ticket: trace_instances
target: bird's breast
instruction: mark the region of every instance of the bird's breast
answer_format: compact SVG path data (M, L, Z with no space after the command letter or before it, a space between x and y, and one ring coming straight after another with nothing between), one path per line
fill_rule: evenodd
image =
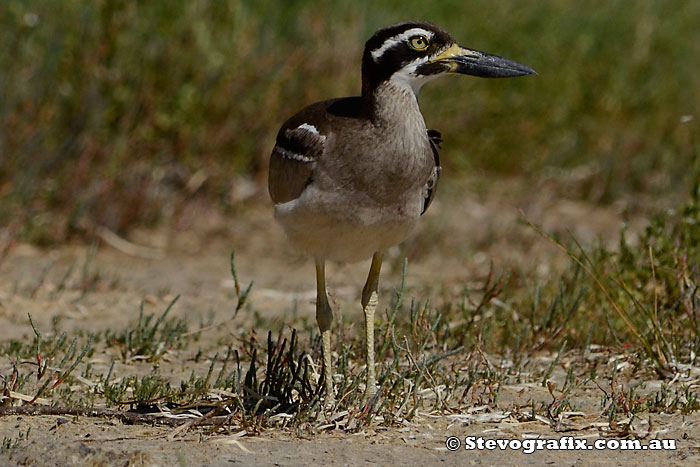
M329 150L347 157L324 157L324 167L321 171L333 179L328 182L337 189L360 192L377 201L386 204L391 204L405 195L422 189L433 170L434 160L426 129L422 126L409 131L391 131L381 128L375 128L350 137L342 138Z
M427 135L426 130L410 132L411 133L395 134L388 133L377 139L383 142L372 151L362 155L363 158L370 161L373 170L365 174L364 182L377 199L383 198L392 199L410 191L420 190L426 182L431 173L434 162Z

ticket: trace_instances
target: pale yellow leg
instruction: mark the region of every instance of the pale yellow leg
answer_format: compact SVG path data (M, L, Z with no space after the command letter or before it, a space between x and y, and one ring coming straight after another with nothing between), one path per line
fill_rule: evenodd
M366 393L369 398L377 393L374 360L374 321L378 300L377 290L379 277L384 254L383 252L377 252L373 255L372 262L366 283L363 288L362 299L362 304L365 316L367 375Z
M331 355L331 330L326 330L322 332L322 342L324 366L326 370L325 384L326 388L326 402L328 405L333 404L335 397L334 398L332 364Z
M331 308L327 298L325 280L325 262L316 260L317 295L316 306L316 318L321 332L322 340L322 348L325 371L326 403L331 404L334 400L333 383L332 374L333 376L331 354L331 326L333 318Z
M367 377L366 392L368 399L377 393L374 363L374 319L376 308L378 303L377 292L373 290L367 305L364 310L365 318L365 326L367 349Z

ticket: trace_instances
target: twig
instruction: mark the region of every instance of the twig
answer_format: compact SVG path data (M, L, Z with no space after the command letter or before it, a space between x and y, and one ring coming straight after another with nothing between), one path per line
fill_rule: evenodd
M130 256L148 259L154 259L158 260L165 258L165 252L160 249L139 245L131 242L125 239L106 227L102 226L90 221L83 219L81 222L80 227L93 234L109 245L117 250Z
M192 419L181 425L172 431L168 437L168 439L173 440L177 436L186 432L191 428L195 426L202 425L206 422L214 418L220 412L220 408L216 407L207 413L199 417Z
M118 250L128 255L148 259L162 259L166 256L162 250L135 244L121 237L112 231L102 226L97 226L95 229L95 234L106 243Z
M158 413L152 414L143 414L131 412L125 412L112 409L98 408L66 407L58 407L27 405L22 406L0 406L0 417L17 415L26 416L50 416L55 415L78 416L93 418L102 418L115 419L127 424L150 424L155 425L178 426L193 422L191 418L186 419L165 417ZM206 416L195 419L198 426L221 425L221 419L229 418L227 416L221 416L208 418Z

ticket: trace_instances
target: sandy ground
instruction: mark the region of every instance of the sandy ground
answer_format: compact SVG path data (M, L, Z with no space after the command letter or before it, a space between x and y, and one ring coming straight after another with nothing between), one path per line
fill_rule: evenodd
M57 292L57 286L73 263L82 267L90 251L87 245L69 245L49 250L16 243L0 262L0 343L16 338L32 339L26 313L31 312L40 328L49 330L54 322L59 329L116 330L135 320L142 300L149 311L159 311L177 294L182 295L172 314L185 316L193 323L213 309L219 318L230 315L233 304L233 286L229 269L229 254L234 249L238 274L243 284L255 280L251 301L257 311L270 319L283 318L298 302L300 314L313 320L314 278L312 264L288 250L281 231L273 222L270 207L263 199L246 203L227 215L196 204L172 227L131 233L128 240L153 248L160 256L156 260L130 255L101 242L89 270L100 275L99 287L82 296L75 285L82 276L78 268L69 281L73 286ZM31 427L31 437L19 447L0 452L0 462L10 465L297 465L323 463L342 465L367 464L476 465L519 464L625 465L699 463L700 416L653 414L653 433L643 443L654 437L677 440L677 450L664 451L539 451L528 455L519 450L446 450L446 437L482 436L486 439L557 439L569 435L592 442L602 435L597 417L572 416L568 431L558 431L541 421L522 423L498 414L482 414L476 407L473 416L463 418L423 414L405 428L387 429L371 426L358 433L332 431L301 435L280 429L201 438L197 431L170 440L171 428L124 425L117 421L62 417L8 416L0 419L0 435L11 438ZM509 182L484 188L471 182L445 185L414 238L398 249L391 251L382 276L382 292L397 288L404 255L410 256L408 283L413 290L427 291L456 290L484 276L493 260L497 267L514 267L534 277L546 277L568 260L519 219L519 210L546 230L561 233L572 232L583 244L599 240L614 246L625 216L632 232L644 226L644 212L626 216L630 204L622 202L603 207L570 200L543 182L535 185ZM360 314L357 302L368 264L330 265L327 279L343 312ZM539 391L546 398L546 389L532 385L505 389L502 397L527 400ZM600 392L593 387L576 395L599 416ZM649 429L642 420L634 422L639 433Z
M444 444L448 436L456 436L464 440L467 435L487 439L524 439L524 436L555 440L569 435L592 444L597 438L590 433L554 433L547 427L519 427L509 430L506 424L476 424L467 426L455 425L450 427L442 420L432 420L404 430L368 431L350 435L343 433L318 434L310 438L302 438L272 429L258 436L213 437L201 443L195 434L173 441L168 440L167 430L136 426L127 426L107 421L69 421L58 426L55 419L41 418L5 421L3 423L25 426L31 423L33 441L24 447L2 454L3 462L21 465L226 465L267 465L284 466L321 464L344 465L631 465L698 465L697 442L683 439L684 433L699 432L697 424L671 428L662 436L677 440L678 449L674 451L564 450L537 451L531 454L510 450L466 450L448 451ZM680 420L669 420L663 426L675 426Z

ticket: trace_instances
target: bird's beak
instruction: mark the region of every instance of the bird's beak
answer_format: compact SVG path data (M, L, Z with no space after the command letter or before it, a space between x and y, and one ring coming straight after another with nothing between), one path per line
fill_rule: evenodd
M440 64L446 66L448 72L464 74L488 78L514 77L528 75L532 74L537 75L534 69L509 59L464 47L454 44L430 60L430 64Z

